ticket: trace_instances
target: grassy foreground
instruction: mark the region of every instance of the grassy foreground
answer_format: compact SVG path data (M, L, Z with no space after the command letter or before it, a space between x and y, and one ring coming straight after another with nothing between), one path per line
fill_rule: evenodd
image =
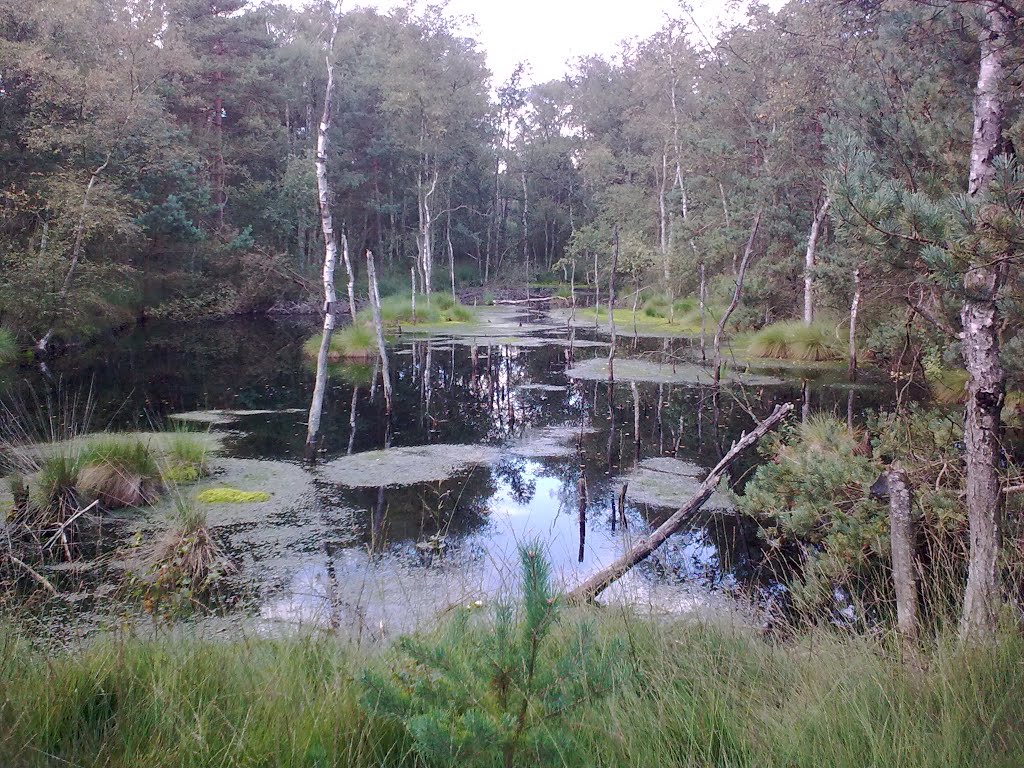
M609 612L585 614L593 626L597 652L614 650L615 680L604 696L574 706L570 716L552 721L560 748L557 759L539 761L525 750L516 756L515 765L618 766L1008 766L1024 765L1024 641L1011 635L984 649L964 650L942 643L922 658L923 672L903 665L874 640L823 633L784 645L765 642L745 630L644 621ZM422 765L404 725L377 712L365 695L366 669L400 678L409 664L396 649L369 654L330 638L216 641L176 638L152 641L133 639L109 640L77 652L47 655L12 633L0 633L0 764L7 766L339 766ZM583 619L580 614L566 614L554 628L553 643L567 642ZM463 760L459 765L493 765L494 761Z

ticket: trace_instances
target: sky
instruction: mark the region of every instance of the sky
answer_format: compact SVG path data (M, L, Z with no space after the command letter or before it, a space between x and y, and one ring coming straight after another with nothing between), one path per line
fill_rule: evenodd
M505 81L520 60L530 61L530 72L527 82L542 82L561 78L567 71L566 61L590 54L615 54L622 39L648 37L660 28L668 17L684 18L678 0L500 0L449 0L449 15L475 17L476 29L466 30L483 45L496 85ZM712 37L717 23L730 16L729 8L736 6L729 0L692 0L694 21L707 36ZM369 6L385 11L402 4L402 0L355 0L352 6ZM776 8L781 2L772 2Z

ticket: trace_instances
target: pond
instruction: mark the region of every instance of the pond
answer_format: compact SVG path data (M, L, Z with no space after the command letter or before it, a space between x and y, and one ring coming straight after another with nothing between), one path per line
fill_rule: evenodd
M149 430L175 424L210 430L222 445L211 476L186 492L224 486L268 493L270 500L206 506L213 530L239 568L230 609L195 620L204 625L273 632L301 625L338 627L372 638L408 630L455 606L485 604L515 587L519 543L541 541L560 584L570 587L609 562L673 511L733 441L780 402L795 401L807 412L822 410L856 418L888 395L881 385L848 386L839 367L746 371L714 398L692 340L618 337L619 379L607 382L608 336L599 329L573 329L541 313L482 309L483 326L396 337L389 347L395 410L388 419L373 363L332 367L316 461L305 458L306 417L313 388L314 368L302 355L302 344L316 329L315 318L251 318L212 323L143 325L82 353L56 360L48 371L21 369L8 397L31 408L73 402L90 429ZM602 596L603 603L626 603L659 613L732 616L778 589L778 570L751 522L737 517L730 493L716 493L694 522ZM64 632L82 635L124 619L126 608L115 587L120 571L119 547L131 537L158 535L170 507L163 505L120 515L110 523L111 546L104 560L50 575L76 594L71 603L39 613ZM739 487L758 463L753 450L734 465L731 476ZM628 482L621 510L618 497Z

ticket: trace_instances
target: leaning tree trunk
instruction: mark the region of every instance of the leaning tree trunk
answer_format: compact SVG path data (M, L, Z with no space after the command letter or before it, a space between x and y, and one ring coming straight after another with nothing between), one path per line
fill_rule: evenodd
M816 261L816 249L821 227L832 200L831 195L827 195L814 217L809 235L805 256L804 291L804 324L809 325L813 322L814 308L814 302L813 291L814 287L813 272Z
M793 410L792 402L776 406L773 412L750 433L745 433L737 440L719 463L714 467L689 500L656 529L650 536L641 538L625 553L612 563L593 574L566 595L567 601L576 603L591 601L615 581L619 579L634 566L648 557L697 512L714 492L725 475L726 471L744 450L753 445Z
M734 293L731 302L721 317L718 324L713 342L714 354L713 364L714 368L713 374L715 387L719 386L721 374L721 341L727 321L738 305L742 295L742 291L745 274L753 252L753 247L760 224L763 210L759 208L737 273Z
M322 276L325 296L323 329L321 344L318 352L316 380L307 423L306 453L310 459L315 453L327 383L328 357L331 339L336 321L335 315L337 303L334 279L338 250L330 206L332 194L326 166L326 158L333 103L333 53L338 23L338 16L336 12L326 59L327 81L323 113L319 126L315 163L322 231L325 243L325 256Z
M1004 277L1004 260L977 256L969 266L964 279L965 295L961 311L963 356L969 376L965 423L966 497L970 534L970 561L960 629L962 639L979 640L991 635L996 627L1000 590L998 563L1002 517L1002 496L998 471L1000 455L1000 420L1006 382L1000 359L998 331L1000 321L996 300ZM968 196L983 204L995 173L994 159L1004 151L1003 130L1005 126L1004 88L1006 75L1004 57L1012 24L1004 5L997 0L987 0L982 5L986 12L980 35L981 54L974 106L974 123Z

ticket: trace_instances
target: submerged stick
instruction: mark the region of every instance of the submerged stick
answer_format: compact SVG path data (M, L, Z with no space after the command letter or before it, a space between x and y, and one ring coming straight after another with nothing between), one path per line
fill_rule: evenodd
M614 562L591 576L567 594L567 601L574 603L591 601L611 584L620 578L634 566L648 557L685 523L712 495L728 468L743 451L752 446L793 410L793 403L776 406L775 410L750 433L744 433L732 446L728 452L712 470L688 502L681 507L648 537L642 538L628 551Z

